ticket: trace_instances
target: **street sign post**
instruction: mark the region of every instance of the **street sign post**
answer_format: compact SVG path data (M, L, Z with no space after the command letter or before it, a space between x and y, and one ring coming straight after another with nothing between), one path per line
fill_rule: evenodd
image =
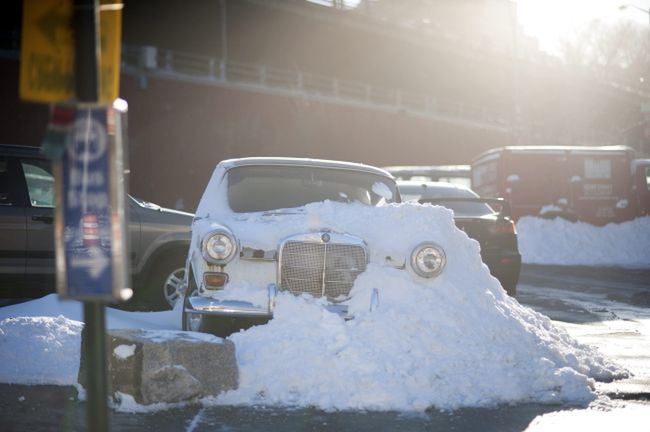
M122 0L23 0L23 18L19 94L22 99L37 102L56 103L43 147L45 153L52 158L55 177L55 244L57 275L57 290L61 297L84 300L84 327L82 333L82 354L88 363L86 371L87 395L87 430L107 432L109 428L107 401L108 391L106 358L105 303L130 298L126 261L127 251L124 208L125 197L123 144L124 130L120 123L127 104L118 99L119 86ZM116 113L120 106L124 106L124 112ZM115 100L119 100L118 106L112 105Z
M75 118L66 138L64 151L53 162L55 181L55 238L57 289L60 297L82 300L84 304L84 328L82 334L83 355L87 362L86 377L88 401L87 406L87 429L102 432L109 430L107 399L108 393L104 304L116 300L127 300L131 295L128 266L125 215L126 189L124 179L125 168L124 146L126 102L119 99L112 105L85 103L76 105Z
M56 183L55 236L57 267L57 289L60 297L106 302L121 300L129 296L122 291L129 285L126 267L126 248L124 219L124 203L125 199L123 173L124 169L121 130L109 126L109 121L120 121L122 113L109 116L110 111L116 108L105 105L81 105L76 112L76 118L68 136L65 150L60 159L54 162Z
M20 79L19 91L21 99L36 102L59 102L75 99L75 78L74 74L75 54L73 31L73 0L23 0L23 16L21 46ZM100 29L99 102L110 103L118 97L119 89L122 0L100 0Z

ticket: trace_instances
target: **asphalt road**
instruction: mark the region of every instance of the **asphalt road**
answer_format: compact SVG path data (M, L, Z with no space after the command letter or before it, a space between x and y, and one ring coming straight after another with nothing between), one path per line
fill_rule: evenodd
M650 419L650 333L650 270L636 270L525 266L518 288L518 300L549 316L580 341L598 346L602 352L633 372L634 376L628 380L598 384L597 391L612 398L613 405L630 403L647 404ZM523 431L538 415L577 407L557 405L524 404L492 408L466 409L450 412L432 410L415 415L392 412L324 412L315 408L291 409L236 407L212 407L192 406L148 413L111 412L111 429L123 431L204 431L208 430L229 431L339 431L346 430L378 432L399 430L410 431L438 430L475 431ZM85 403L79 400L75 389L71 387L0 385L0 429L10 431L86 430Z

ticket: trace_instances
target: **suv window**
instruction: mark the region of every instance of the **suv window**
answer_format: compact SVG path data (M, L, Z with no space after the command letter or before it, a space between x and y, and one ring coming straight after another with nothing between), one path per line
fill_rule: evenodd
M28 190L29 198L30 202L33 207L54 207L54 180L53 176L49 171L49 163L45 161L35 160L21 160L21 162Z
M0 206L11 206L14 204L11 195L11 187L9 167L9 160L5 157L0 157Z

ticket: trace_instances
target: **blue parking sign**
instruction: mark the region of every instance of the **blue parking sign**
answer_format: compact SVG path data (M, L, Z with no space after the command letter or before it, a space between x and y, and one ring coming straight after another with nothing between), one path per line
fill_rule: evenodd
M85 300L109 301L121 298L121 290L125 287L124 268L124 183L122 177L121 141L115 139L114 133L109 134L109 129L114 130L113 124L109 126L109 106L92 106L77 109L74 123L67 138L65 150L55 169L58 184L55 233L57 248L57 286L59 294L64 297Z

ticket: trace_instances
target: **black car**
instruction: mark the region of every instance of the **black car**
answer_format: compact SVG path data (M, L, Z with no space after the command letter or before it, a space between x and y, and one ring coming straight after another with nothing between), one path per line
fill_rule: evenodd
M38 147L0 145L0 298L35 298L55 291L54 218L54 182L50 161L41 155ZM130 264L134 285L134 297L131 304L153 309L169 309L182 294L185 262L190 241L190 227L194 215L169 209L129 196L127 200L128 228L130 251Z
M403 201L415 200L421 203L429 203L444 206L454 211L454 217L457 227L465 231L468 236L478 241L481 248L481 255L484 262L489 268L491 273L499 280L506 291L511 296L515 295L521 267L521 256L518 250L517 236L515 224L510 218L510 211L508 202L502 199L481 198L469 188L445 182L426 182L402 181L397 183ZM494 211L495 206L500 211Z

